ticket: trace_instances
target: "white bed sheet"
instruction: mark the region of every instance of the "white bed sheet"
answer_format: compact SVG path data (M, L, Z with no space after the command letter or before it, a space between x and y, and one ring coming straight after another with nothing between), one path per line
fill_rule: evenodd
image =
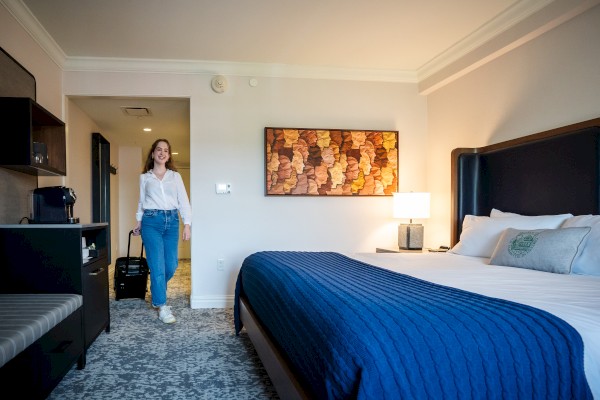
M584 367L588 383L595 399L600 399L600 276L564 275L518 268L489 265L489 258L470 257L447 253L355 253L347 256L367 263L443 285L470 291L491 297L513 301L535 307L551 313L567 322L580 333L584 344Z

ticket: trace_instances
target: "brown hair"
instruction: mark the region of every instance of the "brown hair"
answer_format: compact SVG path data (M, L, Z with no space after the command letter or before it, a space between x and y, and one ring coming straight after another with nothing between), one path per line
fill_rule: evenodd
M159 142L163 142L167 144L169 152L169 158L165 165L167 169L174 170L172 171L177 171L177 170L174 164L173 158L171 152L171 146L168 140L162 138L156 140L152 145L146 159L144 168L142 172L143 173L147 172L153 169L154 165L154 161L152 155L156 148Z

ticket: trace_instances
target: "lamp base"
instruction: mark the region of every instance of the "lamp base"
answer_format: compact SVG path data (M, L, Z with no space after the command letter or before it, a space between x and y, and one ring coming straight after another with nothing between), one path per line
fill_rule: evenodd
M398 244L400 249L407 250L421 250L423 247L424 227L420 224L400 224L398 228Z

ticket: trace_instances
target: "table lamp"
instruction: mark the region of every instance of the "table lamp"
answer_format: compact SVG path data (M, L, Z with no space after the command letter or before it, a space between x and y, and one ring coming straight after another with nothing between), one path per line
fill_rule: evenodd
M413 224L412 220L415 218L429 218L430 214L430 193L420 192L405 192L401 193L393 193L393 214L394 218L410 219L410 224L400 224L398 228L398 244L400 249L409 250L419 250L423 248L424 227L420 224Z

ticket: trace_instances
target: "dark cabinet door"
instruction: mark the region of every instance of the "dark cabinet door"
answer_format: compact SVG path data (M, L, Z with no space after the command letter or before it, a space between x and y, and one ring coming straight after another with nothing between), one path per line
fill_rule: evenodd
M102 258L94 262L85 265L82 271L83 292L85 293L84 303L85 333L85 347L88 348L103 330L108 328L109 315L108 300L109 293L108 276L108 268L106 258Z

